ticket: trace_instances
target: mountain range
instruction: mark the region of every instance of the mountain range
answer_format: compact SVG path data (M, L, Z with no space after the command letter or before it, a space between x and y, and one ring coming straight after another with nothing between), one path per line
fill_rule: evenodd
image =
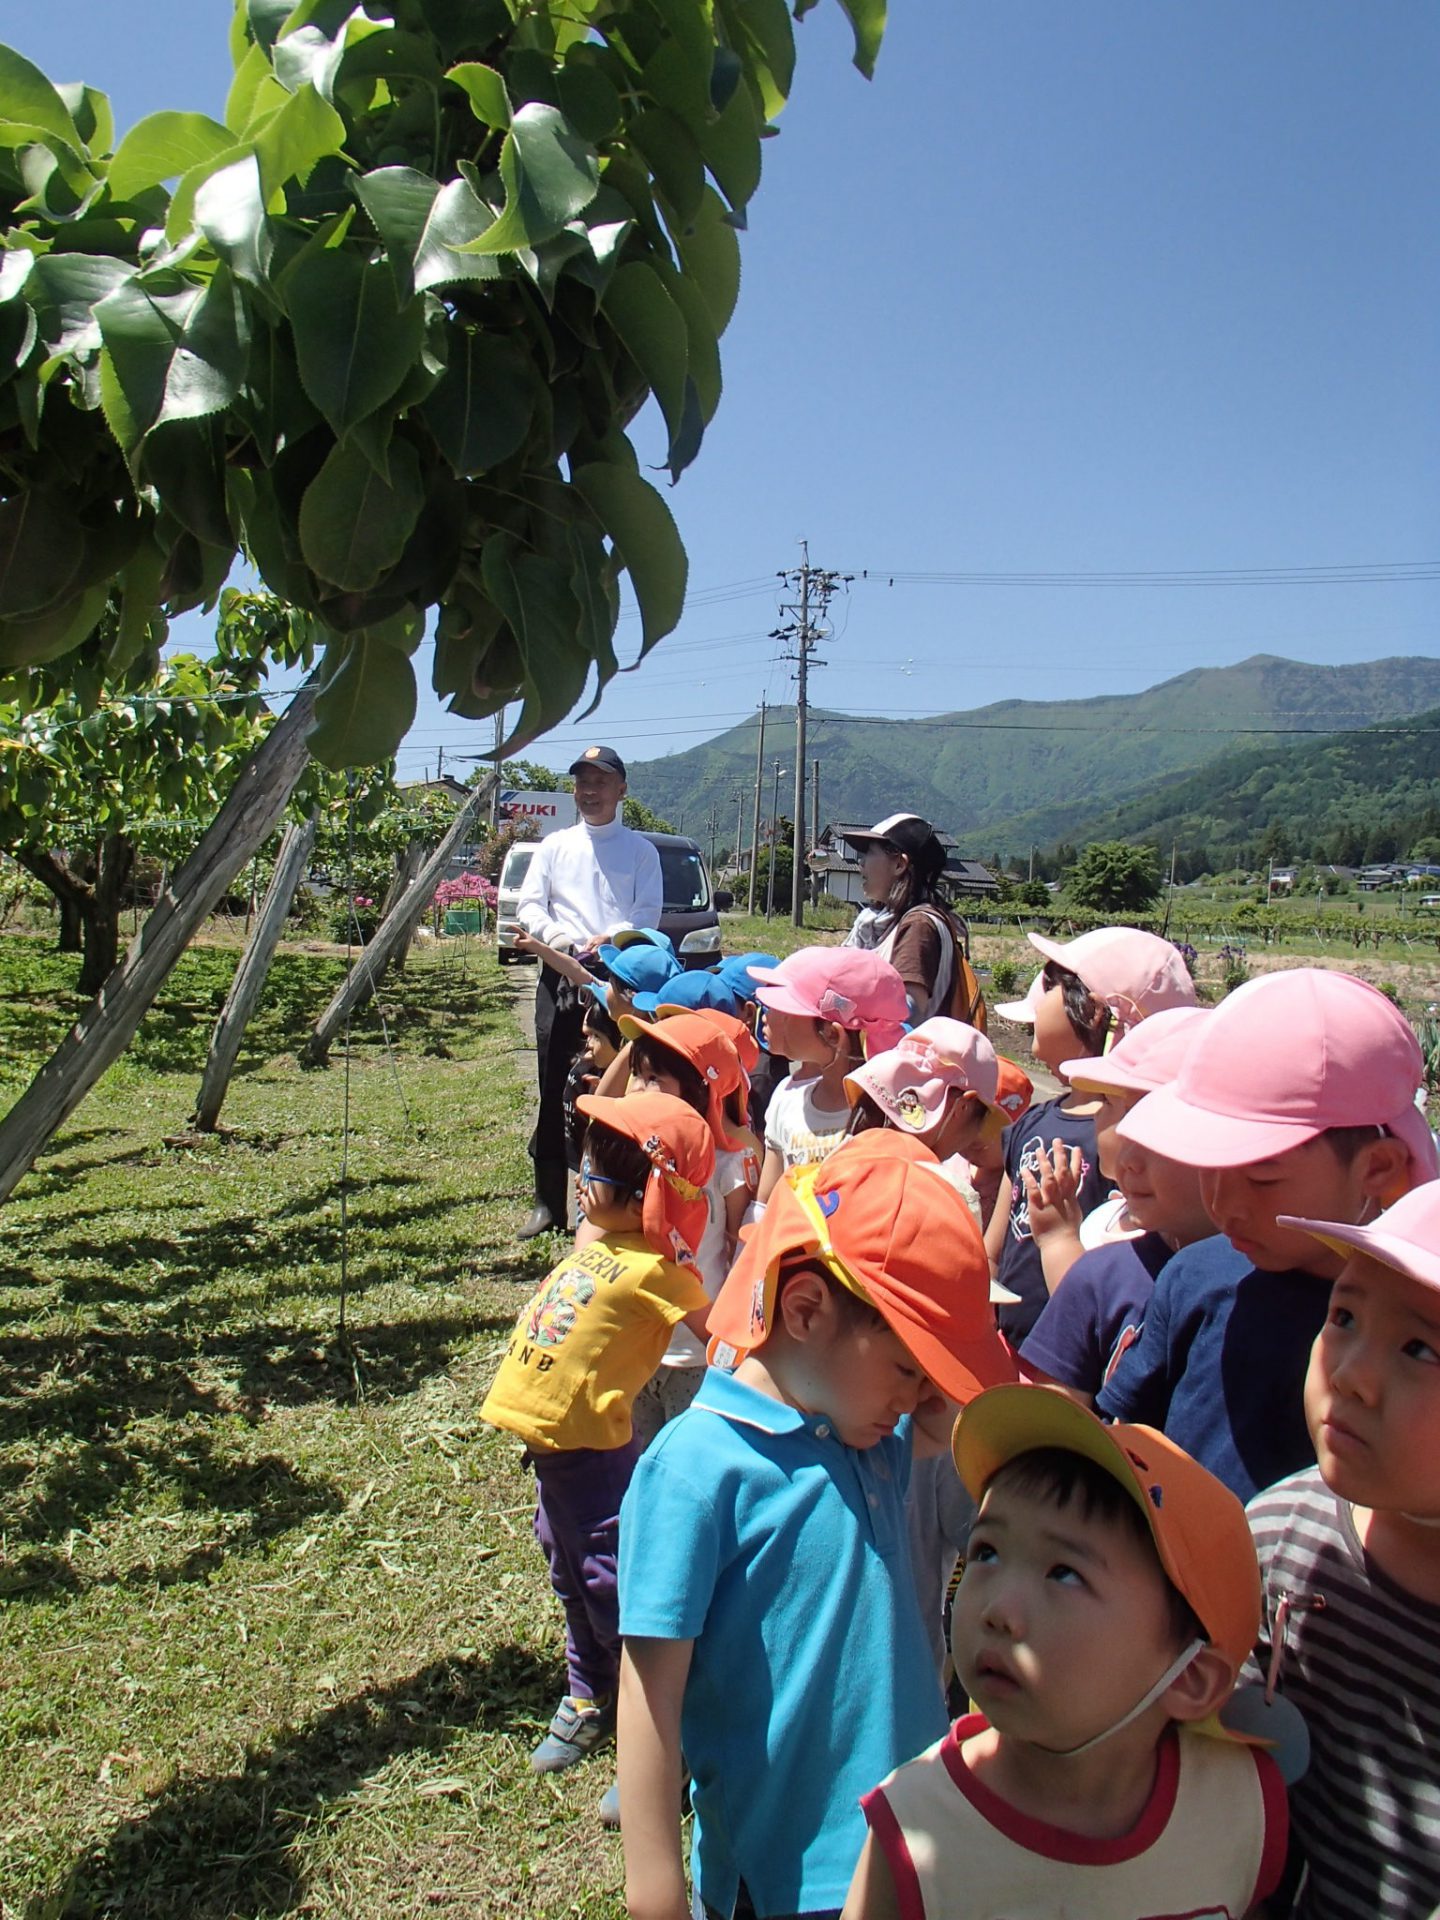
M1229 667L1193 669L1139 693L1057 701L1008 701L905 720L810 709L807 756L820 761L820 820L871 821L900 809L920 813L953 835L967 853L1021 854L1032 844L1160 834L1159 822L1215 809L1231 781L1261 781L1287 758L1340 735L1440 709L1440 659L1407 656L1333 667L1259 654ZM630 792L682 829L699 834L714 809L722 843L732 838L738 798L743 793L747 835L759 729L759 714L700 746L630 767ZM794 709L782 707L767 711L762 817L769 818L771 760L793 769ZM1220 788L1182 794L1179 783L1217 762ZM1423 780L1428 746L1410 772ZM782 778L780 811L786 813L790 781Z

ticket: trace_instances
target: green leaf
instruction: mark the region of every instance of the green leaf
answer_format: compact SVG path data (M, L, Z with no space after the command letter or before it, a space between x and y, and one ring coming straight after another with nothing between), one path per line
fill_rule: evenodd
M593 147L578 137L557 109L531 101L516 113L502 148L499 171L507 194L503 213L485 232L459 249L467 253L494 254L517 251L551 237L594 200L599 184L598 158Z
M115 290L94 309L107 354L136 435L142 436L161 421L199 418L225 409L239 392L245 373L249 341L249 321L233 276L222 264L207 286L182 285L172 292L161 292L138 276ZM136 442L124 436L122 443L129 453Z
M689 127L674 113L657 107L639 115L630 123L629 136L654 176L657 188L682 221L690 222L699 212L705 190L704 163L699 147Z
M268 53L273 47L287 19L295 10L295 0L246 0L246 12L251 34L258 47Z
M867 79L873 77L876 60L886 25L886 0L839 0L851 23L855 45L853 64ZM817 0L795 0L795 18L800 19L817 4Z
M723 334L738 299L740 280L739 245L733 228L727 222L724 205L713 189L706 185L698 211L689 222L672 222L673 240L684 271L698 288L710 313L717 337Z
M166 111L147 116L124 136L111 163L107 181L113 198L125 201L164 181L184 175L192 169L216 158L236 145L232 132L203 114Z
M346 248L322 249L303 252L287 272L282 288L294 335L300 378L308 396L339 436L390 398L404 381L424 341L424 310L418 299L397 310L392 282L384 262L367 262Z
M42 335L52 355L95 350L100 346L100 332L94 317L94 306L133 276L134 270L127 262L106 256L52 253L35 257L30 279L30 292L37 310Z
M684 412L688 343L686 322L655 270L645 262L632 262L620 267L613 276L603 301L603 311L652 390L666 420L673 448L680 432Z
M683 611L688 565L675 523L660 494L634 471L616 464L595 462L575 471L573 482L611 540L619 560L629 574L642 617L642 659L659 640L677 625Z
M488 232L496 222L492 211L462 176L441 187L416 250L413 270L417 291L465 280L487 280L501 277L502 269L498 261L489 254L471 251L469 244Z
M463 476L482 473L503 463L521 449L529 432L534 410L534 368L529 356L511 339L474 331L451 328L450 358L444 375L420 412L453 470Z
M785 106L792 88L795 57L794 35L786 0L717 0L733 45L744 50L747 69L760 94L761 110L766 121L773 121Z
M493 224L494 215L462 176L440 190L432 177L413 168L396 167L374 170L355 183L356 192L384 242L400 297L455 281L499 278L499 263L483 256L460 254L454 250Z
M61 83L56 88L83 142L91 154L102 155L114 149L114 118L108 96L81 83Z
M283 106L288 96L275 78L266 52L258 45L252 45L236 72L228 95L224 112L224 122L238 138L244 136L259 122Z
M106 609L109 591L107 583L102 583L71 596L44 612L21 619L0 619L0 668L14 669L36 665L64 656L88 638Z
M571 588L568 568L557 560L521 550L513 537L503 532L491 535L482 552L482 578L486 594L501 611L520 651L524 672L524 706L513 737L528 740L571 711L583 693L591 658L577 644L581 611Z
M708 424L716 412L722 392L722 375L718 342L710 312L698 287L683 274L657 258L654 268L683 316L687 332L687 366L689 375L694 384L703 424Z
M481 123L494 129L508 129L512 122L512 107L503 79L493 68L477 62L464 62L449 68L444 77L461 88L468 98L474 115Z
M236 545L227 506L223 435L218 420L179 419L156 426L146 437L140 464L141 477L154 486L163 504L187 531L203 542L232 551Z
M418 518L424 494L418 457L408 442L396 440L390 450L388 481L381 476L360 449L345 443L335 446L302 498L298 533L306 562L319 579L344 592L367 592L398 560Z
M0 44L0 120L36 129L53 137L77 155L84 152L84 144L60 94L39 68L9 46Z
M0 503L0 618L9 619L41 612L62 602L76 575L83 555L83 545L76 537L73 507L58 495L33 487Z
M107 662L112 673L121 674L138 659L151 639L151 622L157 609L165 556L148 536L137 549L120 576L121 606L114 639L108 651Z
M706 165L734 210L743 210L759 185L762 165L760 127L753 99L747 88L740 87L735 90L723 112L700 130L700 146Z
M255 135L255 147L260 165L262 189L267 205L288 180L298 180L303 186L319 159L344 150L346 127L338 112L309 84L290 96L284 105Z
M573 56L556 78L560 107L567 120L584 139L597 144L613 134L620 125L622 109L619 93L608 77L594 65Z
M418 695L411 661L400 648L367 638L364 632L328 641L322 665L323 685L316 699L314 721L307 738L312 757L332 769L378 765L392 754L414 720Z
M267 288L274 241L265 210L259 161L252 152L216 171L194 192L194 223L239 279Z

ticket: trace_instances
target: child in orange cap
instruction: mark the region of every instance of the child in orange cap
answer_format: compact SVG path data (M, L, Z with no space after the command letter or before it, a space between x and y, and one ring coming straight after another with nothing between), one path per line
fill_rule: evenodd
M754 1196L759 1170L758 1142L736 1115L744 1096L745 1075L734 1041L717 1022L727 1016L684 1011L666 1015L661 1007L653 1024L627 1016L619 1023L629 1045L629 1084L633 1089L665 1092L685 1101L707 1120L715 1149L715 1166L704 1192L708 1216L695 1254L698 1277L713 1300L729 1271L743 1215ZM643 1450L663 1424L683 1411L698 1390L705 1364L705 1344L683 1323L677 1326L653 1379L644 1387L635 1405L636 1433Z
M1261 1672L1302 1714L1310 1731L1311 1765L1290 1791L1296 1840L1306 1871L1295 1910L1305 1920L1352 1920L1352 1915L1426 1917L1440 1910L1440 1378L1440 1181L1415 1188L1370 1225L1286 1216L1279 1224L1303 1232L1344 1263L1329 1296L1328 1315L1311 1357L1304 1402L1319 1464L1258 1495L1248 1509L1264 1581L1264 1620L1257 1656Z
M957 1470L980 1505L951 1627L957 1669L977 1709L864 1798L869 1831L843 1920L1003 1920L1135 1920L1135 1916L1244 1916L1275 1887L1285 1858L1286 1814L1283 1780L1270 1756L1228 1734L1216 1719L1252 1646L1259 1616L1259 1577L1242 1506L1219 1482L1161 1436L1144 1427L1107 1427L1057 1390L1019 1385L982 1394L962 1413L953 1438Z
M857 1796L875 1777L944 1728L944 1702L917 1611L903 1505L912 1452L943 1447L954 1403L1013 1373L988 1307L988 1270L978 1234L960 1197L933 1173L933 1155L907 1135L875 1131L845 1143L821 1165L789 1173L746 1243L709 1317L717 1357L738 1361L732 1374L712 1365L694 1405L664 1429L639 1463L624 1508L621 1586L620 1800L630 1911L684 1919L689 1913L677 1817L682 1753L693 1774L693 1873L700 1913L767 1916L838 1913L863 1833Z
M578 1762L612 1732L620 1647L615 1563L620 1505L638 1454L630 1413L636 1394L653 1373L674 1324L688 1317L699 1330L709 1301L695 1273L693 1252L706 1218L703 1188L714 1164L708 1126L690 1107L661 1093L615 1100L582 1094L576 1104L589 1122L578 1180L581 1212L600 1235L562 1260L524 1309L481 1411L482 1418L522 1439L538 1484L535 1529L566 1616L568 1690L531 1762L536 1771L554 1771Z

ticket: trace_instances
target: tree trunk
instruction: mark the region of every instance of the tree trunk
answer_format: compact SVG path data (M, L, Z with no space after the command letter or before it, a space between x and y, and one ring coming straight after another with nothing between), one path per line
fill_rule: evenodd
M57 950L61 952L82 952L84 918L91 893L91 887L69 867L55 851L21 846L15 853L16 862L51 892L59 908L59 931Z
M181 954L241 868L275 828L309 757L305 738L312 717L316 687L313 675L247 762L210 828L158 900L124 960L0 1124L0 1202L7 1198L42 1149L125 1047Z
M488 800L498 777L492 773L481 780L457 813L453 822L413 883L385 918L315 1027L301 1057L306 1065L324 1065L331 1042L353 1010L373 993L396 949L408 940L456 848L460 845Z
M283 838L271 880L251 936L238 965L224 1006L215 1026L191 1125L198 1131L214 1131L233 1071L243 1035L261 994L289 909L313 848L317 825L313 814L303 825L290 825Z
M120 834L110 834L101 843L94 882L81 914L84 928L84 958L78 982L79 992L96 995L118 962L120 938L120 920L124 890L135 865L134 846Z
M426 846L422 840L414 840L396 857L394 877L384 899L381 916L382 922L394 909L416 878L426 854ZM393 957L391 964L397 973L404 973L415 925L412 921ZM376 988L382 982L377 977Z

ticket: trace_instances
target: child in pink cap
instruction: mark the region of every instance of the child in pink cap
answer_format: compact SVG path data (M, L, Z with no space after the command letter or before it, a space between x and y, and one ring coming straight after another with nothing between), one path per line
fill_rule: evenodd
M774 966L751 966L758 1001L765 1009L764 1045L771 1054L788 1059L792 1069L771 1094L765 1120L765 1152L757 1198L762 1207L788 1168L822 1161L844 1139L850 1111L844 1083L847 1074L869 1053L883 1052L899 1041L909 1017L909 1005L901 975L875 952L859 949L816 947L799 950Z
M1406 1195L1372 1225L1287 1217L1280 1224L1306 1233L1342 1266L1331 1291L1326 1322L1313 1350L1305 1390L1306 1411L1319 1463L1260 1495L1248 1508L1263 1578L1263 1621L1256 1659L1260 1675L1301 1711L1310 1733L1310 1768L1291 1790L1292 1830L1307 1870L1295 1912L1305 1920L1349 1920L1356 1915L1429 1916L1440 1910L1440 1473L1440 1183L1429 1182Z
M1204 1007L1163 1009L1127 1033L1108 1055L1062 1062L1061 1073L1076 1088L1102 1096L1095 1122L1098 1161L1102 1175L1118 1187L1115 1219L1106 1237L1091 1244L1089 1228L1111 1210L1111 1202L1083 1222L1085 1245L1075 1240L1074 1253L1020 1352L1030 1376L1060 1386L1087 1407L1139 1334L1158 1274L1180 1248L1212 1237L1217 1232L1202 1203L1199 1171L1186 1162L1165 1158L1119 1137L1118 1124L1149 1092L1172 1081L1210 1015ZM1247 1264L1223 1239L1219 1243L1238 1277ZM1051 1279L1052 1235L1040 1236L1047 1277Z
M1120 1136L1199 1168L1205 1209L1248 1266L1238 1278L1209 1241L1181 1250L1159 1275L1141 1336L1096 1399L1102 1415L1160 1427L1244 1499L1315 1460L1304 1419L1302 1388L1311 1347L1324 1322L1328 1290L1343 1260L1309 1236L1285 1225L1282 1215L1327 1216L1353 1225L1365 1223L1406 1190L1436 1176L1435 1145L1413 1101L1423 1075L1419 1046L1406 1020L1386 997L1364 982L1339 972L1304 967L1249 981L1208 1018L1173 1083L1147 1095L1119 1125Z
M1150 1015L1167 1008L1195 1005L1195 989L1178 949L1158 936L1133 928L1109 926L1061 944L1034 933L1028 937L1047 962L1025 1001L996 1008L1002 1016L1034 1025L1033 1054L1053 1072L1078 1054L1100 1057L1113 1040ZM1006 1136L1006 1173L985 1240L1000 1283L1020 1298L1001 1310L1001 1329L1017 1347L1029 1333L1046 1302L1050 1291L1030 1219L1035 1180L1054 1168L1062 1148L1077 1211L1088 1214L1106 1195L1097 1163L1094 1130L1097 1097L1071 1089L1056 1099L1035 1105Z

